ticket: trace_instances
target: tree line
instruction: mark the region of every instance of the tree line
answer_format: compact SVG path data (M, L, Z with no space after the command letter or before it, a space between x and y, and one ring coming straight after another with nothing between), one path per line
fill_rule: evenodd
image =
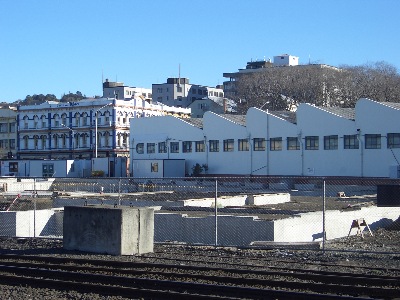
M273 110L289 110L291 105L297 105L301 103L308 103L323 106L352 108L360 98L368 98L381 102L400 102L400 75L394 66L383 61L357 66L342 65L338 68L330 66L318 64L303 65L287 67L272 67L263 69L259 72L247 73L238 76L235 83L237 92L234 100L238 103L238 113L245 113L249 107L255 107Z
M14 103L14 104L23 105L35 105L43 103L48 101L65 102L74 102L79 101L87 97L84 95L79 91L75 92L77 93L71 93L65 94L59 99L53 94L45 94L47 95L41 94L27 95L24 100L19 100L15 102Z

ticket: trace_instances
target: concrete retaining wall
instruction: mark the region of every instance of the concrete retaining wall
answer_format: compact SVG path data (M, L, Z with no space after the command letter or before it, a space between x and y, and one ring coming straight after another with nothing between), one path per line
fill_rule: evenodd
M256 216L244 216L218 215L218 244L225 245L247 246L254 241L301 242L321 241L322 237L322 212L311 212L297 215L289 218L270 221L260 219ZM190 217L185 214L155 212L154 217L154 242L176 241L197 244L215 244L215 216L201 217ZM326 211L326 236L328 240L347 236L353 220L364 218L372 230L389 225L400 217L400 208L373 207L363 207L359 210L347 211ZM0 235L7 236L27 237L34 236L33 229L33 211L25 212L0 212ZM36 211L36 236L62 236L62 214L55 210ZM357 234L354 228L351 233Z

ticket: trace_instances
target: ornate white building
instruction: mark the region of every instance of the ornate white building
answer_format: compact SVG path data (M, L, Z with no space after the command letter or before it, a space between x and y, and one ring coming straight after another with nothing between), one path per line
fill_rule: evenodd
M17 156L21 159L61 159L76 158L84 159L96 157L119 156L129 156L129 138L130 118L136 118L167 115L183 117L190 117L190 109L171 107L155 104L151 104L147 101L140 98L125 100L119 100L115 98L101 98L99 99L84 99L80 101L64 103L60 102L47 102L37 105L19 106L17 110L17 123L18 127L17 138ZM97 144L95 137L97 133Z

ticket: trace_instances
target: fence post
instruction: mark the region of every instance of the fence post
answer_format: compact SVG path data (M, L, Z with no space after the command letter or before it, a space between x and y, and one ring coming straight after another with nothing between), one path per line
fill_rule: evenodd
M121 178L119 178L118 194L118 200L119 198L118 203L119 207L121 204Z
M326 209L325 203L326 197L326 182L324 177L323 179L323 201L322 206L323 206L322 210L323 218L323 225L322 223L323 230L322 245L323 253L325 253L325 249L326 235L325 221L327 220L325 219Z
M217 211L217 187L218 183L216 178L215 180L215 205L214 203L215 209L215 246L219 245L218 244L218 228Z
M37 205L36 200L37 196L36 191L36 178L33 178L33 189L34 205L34 218L33 222L34 221L33 227L34 233L33 231L33 236L36 237L36 211Z

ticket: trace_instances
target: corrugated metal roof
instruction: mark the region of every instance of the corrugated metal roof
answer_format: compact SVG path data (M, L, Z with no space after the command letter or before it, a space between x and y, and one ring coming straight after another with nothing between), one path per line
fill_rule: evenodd
M221 116L230 121L238 124L244 126L246 126L246 117L245 115L241 115L225 114L221 115Z
M297 116L295 112L287 111L268 111L268 113L291 123L296 124L297 122Z
M336 115L350 120L355 120L355 110L354 108L350 108L332 107L317 107L320 109L325 111Z
M203 119L201 118L182 118L181 120L190 124L201 129L203 129Z
M382 102L380 103L386 106L390 107L394 109L400 110L400 103L388 102Z

